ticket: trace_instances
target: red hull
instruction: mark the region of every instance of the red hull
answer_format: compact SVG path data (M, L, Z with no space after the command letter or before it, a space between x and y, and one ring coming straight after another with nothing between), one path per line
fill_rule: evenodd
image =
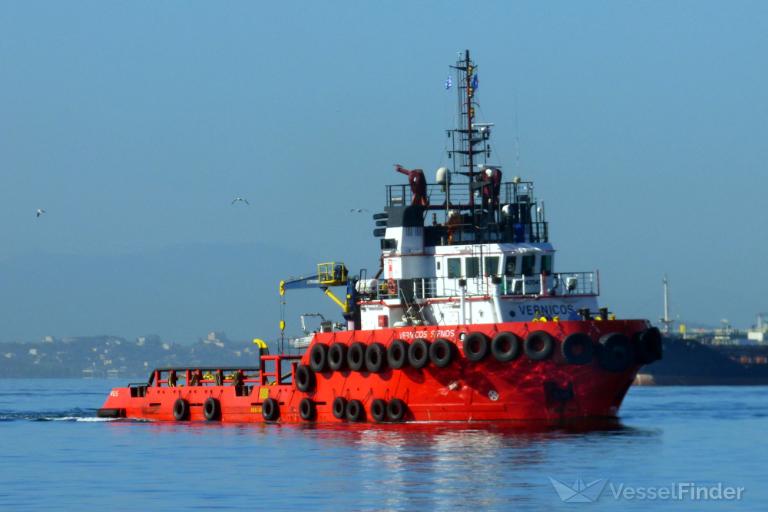
M305 423L298 412L301 400L307 398L316 406L312 421L326 423L338 423L346 420L333 416L332 406L334 399L359 400L365 409L361 421L374 422L371 405L377 398L389 402L396 398L402 400L407 407L403 421L432 422L497 422L527 420L559 421L582 418L615 417L626 393L641 365L638 359L620 372L604 369L599 356L599 340L608 334L619 333L630 339L634 350L640 351L638 335L649 327L645 320L603 320L489 324L448 327L425 326L363 331L318 333L307 351L302 357L272 356L264 359L287 362L288 369L275 380L288 383L270 383L262 361L261 374L251 374L239 389L230 384L169 387L159 376L140 394L128 387L114 388L100 410L102 415L165 421L175 421L174 405L180 398L187 402L188 410L182 417L192 421L205 421L203 406L207 398L215 398L221 406L216 419L225 422L265 422L262 406L271 398L278 406L279 417L273 421L285 423ZM349 370L313 372L314 384L309 392L300 391L295 382L297 364L310 366L310 351L315 344L363 342L366 346L376 342L388 347L396 338L411 342L418 338L430 341L442 338L456 346L451 363L442 369L429 362L424 368L383 369L379 373ZM502 331L512 332L524 340L532 331L545 331L555 339L554 351L546 360L536 361L522 353L511 362L498 362L491 353L478 362L469 361L459 338L467 332L479 332L491 339ZM570 364L561 351L563 340L573 333L586 333L597 351L592 361L586 364Z

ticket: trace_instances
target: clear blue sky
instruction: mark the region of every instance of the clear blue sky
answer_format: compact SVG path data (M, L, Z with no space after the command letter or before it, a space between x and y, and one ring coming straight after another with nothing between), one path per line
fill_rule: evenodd
M349 207L382 208L385 184L400 181L391 164L423 167L429 175L444 161L445 129L451 126L455 96L441 87L457 51L470 48L479 66L481 118L496 123L495 149L507 172L535 180L546 205L560 270L601 269L604 303L623 316L660 317L662 274L671 276L674 311L688 321L715 324L723 317L745 327L768 306L766 289L768 158L768 5L764 2L196 2L5 2L0 8L0 340L33 339L43 335L158 333L171 340L191 340L213 329L225 329L233 337L274 336L278 310L275 284L283 276L308 272L315 261L343 258L353 269L377 265L377 244L369 215L348 215ZM291 313L329 309L320 293L298 292ZM235 194L250 198L251 207L229 206ZM36 220L37 207L49 212Z

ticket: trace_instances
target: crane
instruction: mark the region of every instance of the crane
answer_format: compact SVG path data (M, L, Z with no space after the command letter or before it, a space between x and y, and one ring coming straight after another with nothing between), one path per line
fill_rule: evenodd
M334 302L341 308L344 314L348 314L353 308L352 306L355 293L354 280L349 279L347 267L342 263L338 262L330 262L328 263L320 263L317 267L317 273L307 276L303 276L280 281L279 290L281 297L284 296L286 291L293 289L319 288ZM338 297L329 289L332 287L344 286L347 285L347 293L344 301Z
M318 288L329 298L341 308L343 316L347 322L350 329L356 329L359 325L359 313L356 302L357 298L356 283L357 279L350 277L347 267L342 262L327 262L317 264L317 272L311 275L281 280L279 284L279 294L283 298L287 290L297 289ZM332 292L331 287L346 286L346 293L343 300ZM285 325L284 320L281 319L280 327L283 332Z

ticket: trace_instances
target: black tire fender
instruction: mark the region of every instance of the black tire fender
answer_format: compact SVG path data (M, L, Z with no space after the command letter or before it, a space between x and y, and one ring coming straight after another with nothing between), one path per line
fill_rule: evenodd
M638 360L639 364L649 364L655 361L662 359L663 353L662 335L657 327L652 327L641 332L637 338L636 344Z
M371 404L370 409L370 413L372 418L377 422L384 422L387 417L387 402L382 399L374 399Z
M599 362L601 367L610 372L619 373L623 372L630 368L635 362L635 354L634 349L628 337L620 333L609 333L600 338Z
M364 420L365 414L365 410L361 402L358 400L353 399L346 403L346 417L348 421L355 422L360 422Z
M493 356L496 360L503 363L513 361L520 355L522 346L522 341L519 336L511 332L501 331L492 339L490 349Z
M315 374L312 369L304 365L300 364L296 367L295 375L296 381L296 386L299 391L306 392L312 391L315 387L316 381Z
M387 414L389 421L395 422L399 422L403 420L405 415L407 411L407 406L403 400L397 398L393 398L387 405Z
M429 342L423 339L418 339L411 343L408 349L408 362L410 366L416 369L422 369L429 361Z
M317 343L311 348L309 357L310 367L316 372L321 372L325 371L327 363L327 356L328 348L325 344Z
M330 346L327 356L329 368L334 371L339 371L343 370L346 364L347 350L347 346L341 343L335 342Z
M408 359L408 351L409 347L407 343L400 339L396 339L391 343L387 349L387 361L390 368L395 369L400 369L406 366Z
M263 401L262 406L262 415L265 420L270 422L275 421L279 418L280 414L279 405L277 401L273 398L268 398Z
M173 416L176 421L186 421L189 417L189 404L185 399L179 398L174 402L173 409Z
M575 365L585 365L592 362L594 350L594 346L592 338L587 333L572 333L563 340L561 347L561 354L567 363Z
M365 366L368 371L372 373L377 373L383 370L386 360L386 349L381 343L372 343L366 348L365 359Z
M357 342L353 342L350 346L347 352L347 364L350 370L355 371L359 371L365 366L365 357L366 347L363 343Z
M527 357L533 361L542 361L548 359L552 354L554 348L555 342L554 338L547 332L539 330L531 333L526 337L524 344L524 351Z
M463 350L466 358L473 362L479 362L487 356L489 348L489 342L488 338L485 334L478 332L474 332L465 334L463 341Z
M299 408L299 413L302 420L309 421L313 421L316 416L316 406L314 402L310 399L305 397L300 401Z
M345 419L347 401L342 397L337 397L333 400L332 407L333 416L338 419Z
M219 400L212 397L208 397L205 401L203 405L203 415L207 421L215 421L220 419L221 415L221 408Z
M429 357L432 364L439 368L444 368L451 364L453 359L455 346L446 339L439 338L429 345Z

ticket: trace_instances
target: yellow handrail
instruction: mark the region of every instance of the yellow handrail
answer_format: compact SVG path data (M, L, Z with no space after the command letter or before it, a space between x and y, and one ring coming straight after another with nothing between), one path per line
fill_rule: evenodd
M347 283L348 272L346 266L340 262L327 262L325 263L319 263L317 267L318 284L322 286L339 286L346 285Z

